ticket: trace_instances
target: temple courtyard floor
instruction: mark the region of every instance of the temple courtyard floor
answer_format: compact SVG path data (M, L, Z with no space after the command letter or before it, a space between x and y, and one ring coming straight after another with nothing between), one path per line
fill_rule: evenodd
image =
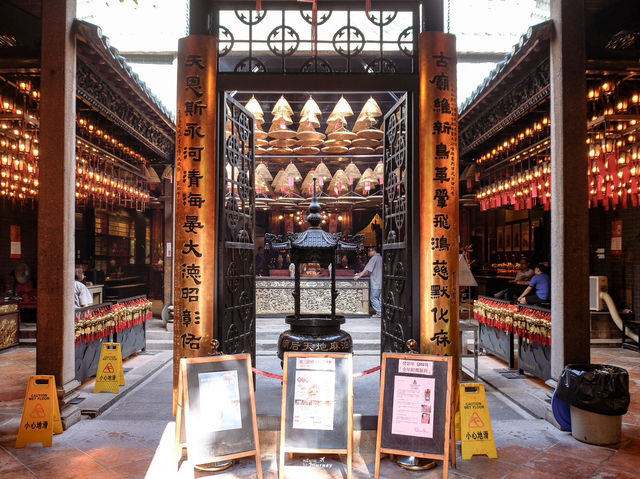
M193 464L185 460L177 471L174 459L175 420L172 414L172 378L171 355L169 351L148 351L126 360L124 364L127 385L118 396L108 393L92 394L93 380L83 384L78 405L84 412L81 421L53 439L52 448L33 443L19 450L15 445L28 377L35 372L35 348L14 348L0 353L0 477L4 479L29 478L53 479L70 478L112 479L127 478L181 478L206 477L212 473L194 473ZM624 367L630 374L631 407L623 418L621 443L610 447L591 446L578 441L546 420L551 390L540 381L530 377L507 378L501 371L507 366L489 355L479 357L479 377L485 384L498 455L497 460L475 455L471 460L462 460L458 443L456 469L450 469L449 478L507 478L540 479L563 478L576 479L637 478L640 467L640 353L616 348L592 348L592 361ZM377 403L379 373L375 372L354 380L355 418L353 478L364 479L374 476ZM278 477L279 417L281 385L279 380L257 375L257 405L263 476L269 479ZM287 459L284 473L286 478L346 478L343 457L325 456L319 468L319 458L309 462L306 456L295 455L292 460ZM379 364L379 356L375 350L375 329L373 320L348 320L345 329L368 345L355 347L354 372L365 371ZM428 472L408 472L383 458L380 477L397 479L442 477L442 465ZM231 468L213 475L224 479L255 477L255 463L249 459L243 459ZM269 347L258 344L257 368L269 372L281 375L280 364ZM462 362L467 373L474 364L471 357ZM271 325L257 323L267 331L274 331Z

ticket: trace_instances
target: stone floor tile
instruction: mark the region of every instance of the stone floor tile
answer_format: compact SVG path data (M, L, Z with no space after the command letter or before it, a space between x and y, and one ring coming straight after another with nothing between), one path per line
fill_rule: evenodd
M32 473L29 469L24 466L20 466L19 468L13 469L9 471L3 471L0 475L3 479L36 479L37 476Z
M616 450L608 448L585 444L574 439L573 442L562 442L544 451L548 453L571 458L572 457L578 457L587 462L595 464L599 464L611 458L616 452Z
M637 479L638 475L637 471L631 472L607 466L601 467L588 478L591 479Z
M540 451L535 449L518 446L504 446L497 449L498 459L502 462L518 465L524 464L540 453Z
M640 454L634 451L631 452L619 451L611 458L603 464L603 466L615 468L625 471L634 472L637 474L640 469Z
M484 456L474 456L471 460L463 461L457 461L456 471L469 477L481 479L494 479L501 478L508 474L517 468L517 466L511 463L507 463L496 459L490 459Z
M573 479L581 479L589 477L597 468L597 465L584 461L582 455L570 456L562 456L545 452L530 460L524 465L541 472L545 472L549 474L553 474L558 477Z
M150 458L141 460L125 464L112 468L111 469L122 476L123 479L145 479L148 470L151 462ZM171 473L168 471L164 471L168 474ZM149 479L156 479L154 478L146 478ZM167 477L171 477L169 474Z
M129 463L142 460L151 460L155 454L152 450L145 448L111 447L104 447L90 450L91 451L84 451L97 462L104 466L106 468L112 468Z
M523 466L510 473L503 478L506 479L556 479L559 477L552 473L543 472L526 466Z
M52 458L45 462L41 462L28 466L40 479L74 479L78 476L93 474L104 470L104 467L82 452L71 457L64 458L60 456Z
M11 447L6 449L23 464L29 466L33 464L49 461L63 461L67 459L72 459L77 456L83 454L80 450L63 442L56 442L55 437L52 447L44 447L39 444L29 444L23 448L19 448Z
M0 473L18 468L23 466L23 464L17 460L17 459L4 449L0 448Z
M79 476L74 476L74 479L122 479L123 477L122 475L113 470L102 470L104 471L91 472L87 474L77 475Z

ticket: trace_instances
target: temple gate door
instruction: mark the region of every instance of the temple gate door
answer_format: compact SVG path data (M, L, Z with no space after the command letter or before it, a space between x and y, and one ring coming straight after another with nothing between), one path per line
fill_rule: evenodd
M410 130L408 123L408 96L406 93L387 113L384 118L384 170L383 199L383 244L382 248L383 268L382 312L381 325L381 352L405 352L407 339L419 339L419 319L412 316L412 302L414 294L418 289L412 280L413 269L412 240L412 232L420 226L411 222L412 204L411 197L413 189L412 184L413 173L410 158L411 144L408 135Z
M255 296L255 207L254 176L255 166L254 117L239 103L226 93L220 115L223 120L220 129L220 149L223 153L218 172L219 183L218 200L220 214L217 223L217 246L218 268L217 279L218 303L214 337L220 341L220 350L227 354L250 353L255 366L255 319L256 315Z

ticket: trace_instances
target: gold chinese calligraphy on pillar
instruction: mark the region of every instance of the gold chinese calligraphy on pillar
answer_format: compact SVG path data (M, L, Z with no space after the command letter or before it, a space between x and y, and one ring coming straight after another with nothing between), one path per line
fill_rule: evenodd
M179 40L178 54L178 83L176 133L175 243L174 320L174 412L176 403L177 383L180 358L206 356L211 353L211 341L213 337L214 317L216 189L216 122L217 38L203 35L193 35Z
M456 100L456 59L455 36L439 32L424 32L419 37L420 94L420 157L419 161L420 183L420 278L421 282L420 313L420 352L424 354L435 354L459 357L459 326L458 261L459 247L458 206L459 202L458 175L458 122Z

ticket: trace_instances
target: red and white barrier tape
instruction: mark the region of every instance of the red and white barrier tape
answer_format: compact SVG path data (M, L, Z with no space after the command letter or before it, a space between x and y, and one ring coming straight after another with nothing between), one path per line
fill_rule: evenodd
M281 380L283 379L283 376L281 375L274 374L263 371L256 368L252 368L253 372L259 375L269 378ZM353 374L353 378L356 379L378 371L381 369L381 365L367 370Z

